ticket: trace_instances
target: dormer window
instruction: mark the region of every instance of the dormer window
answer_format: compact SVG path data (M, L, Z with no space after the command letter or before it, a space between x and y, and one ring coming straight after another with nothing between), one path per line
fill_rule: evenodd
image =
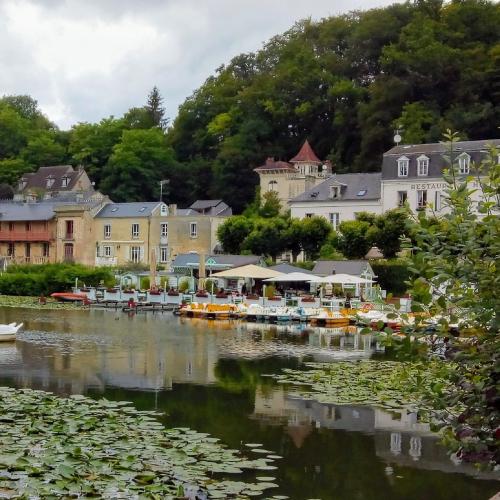
M54 184L55 180L53 177L47 177L46 182L46 186L47 188L51 188Z
M18 189L19 188L20 192L21 191L25 189L27 185L27 183L26 179L22 178L19 183Z
M417 158L417 175L420 176L428 176L429 164L429 159L426 155L422 155Z
M404 157L399 158L397 164L398 162L398 177L406 177L408 176L409 166L409 160L406 156L402 156Z
M341 194L341 186L335 185L334 186L330 186L330 196L332 199L336 199L340 198Z
M163 216L168 216L168 209L167 205L163 204L161 205L160 214Z
M63 178L62 176L61 184L62 182L62 187L68 187L69 183L69 177L65 176Z
M471 156L466 153L464 153L458 157L459 173L459 174L464 175L465 175L469 174L470 170L470 157Z

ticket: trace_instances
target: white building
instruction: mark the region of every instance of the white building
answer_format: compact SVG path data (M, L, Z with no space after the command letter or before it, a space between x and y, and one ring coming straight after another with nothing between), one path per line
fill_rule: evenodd
M325 217L331 224L335 230L341 222L355 219L358 212L368 212L378 214L382 213L381 192L381 173L352 173L334 175L296 197L289 202L291 217L300 219L317 215Z
M428 209L433 209L438 213L443 210L443 203L444 191L448 186L442 175L444 169L449 169L450 165L443 156L448 152L448 145L441 143L431 143L416 145L399 145L386 152L383 156L381 197L383 212L407 203L413 211ZM470 175L477 175L473 170L473 164L478 165L487 155L490 146L500 147L500 139L458 142L454 144L453 161L457 173L462 179ZM480 188L477 181L472 181L471 188ZM478 190L474 196L478 201L482 191Z

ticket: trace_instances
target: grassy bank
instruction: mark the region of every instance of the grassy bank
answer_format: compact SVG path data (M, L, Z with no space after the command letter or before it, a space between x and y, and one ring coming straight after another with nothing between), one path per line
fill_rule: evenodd
M46 304L40 304L39 297L29 296L0 295L0 307L9 307L24 308L46 310L87 310L88 308L83 306L79 303L67 302L59 302L51 298L46 298Z

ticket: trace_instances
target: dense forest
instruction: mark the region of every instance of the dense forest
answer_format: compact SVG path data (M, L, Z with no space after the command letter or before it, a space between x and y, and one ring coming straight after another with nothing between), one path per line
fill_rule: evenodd
M98 123L79 123L68 131L60 131L39 112L35 101L26 96L10 96L0 99L0 182L12 183L23 172L42 165L66 162L84 165L98 188L117 201L157 198L160 179L169 178L168 201L186 204L197 198L221 197L239 212L254 198L257 176L252 172L268 155L288 159L295 154L304 139L308 138L319 156L332 161L337 172L379 170L383 152L391 146L394 129L402 129L403 142L438 141L447 128L457 130L464 139L497 138L500 118L500 4L481 0L457 0L444 4L438 0L418 0L388 7L327 18L317 22L302 20L286 32L271 39L256 53L241 54L219 69L180 106L178 114L170 127L164 116L161 97L156 89L149 95L146 106L129 109L121 118L109 117Z

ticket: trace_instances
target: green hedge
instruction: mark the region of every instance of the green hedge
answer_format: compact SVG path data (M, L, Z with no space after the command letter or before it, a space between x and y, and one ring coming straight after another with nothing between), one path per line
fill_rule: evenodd
M371 261L370 263L377 277L377 283L380 284L381 288L394 295L402 295L407 292L408 287L405 282L409 280L411 276L409 269L409 262L402 260L378 260L376 261Z
M69 291L75 283L77 277L79 285L96 286L102 282L106 285L110 285L114 283L114 279L113 274L109 268L93 268L75 264L48 264L46 265L19 265L9 266L6 271L0 275L0 294L11 295L25 295L38 296L43 294L48 295L54 292Z

